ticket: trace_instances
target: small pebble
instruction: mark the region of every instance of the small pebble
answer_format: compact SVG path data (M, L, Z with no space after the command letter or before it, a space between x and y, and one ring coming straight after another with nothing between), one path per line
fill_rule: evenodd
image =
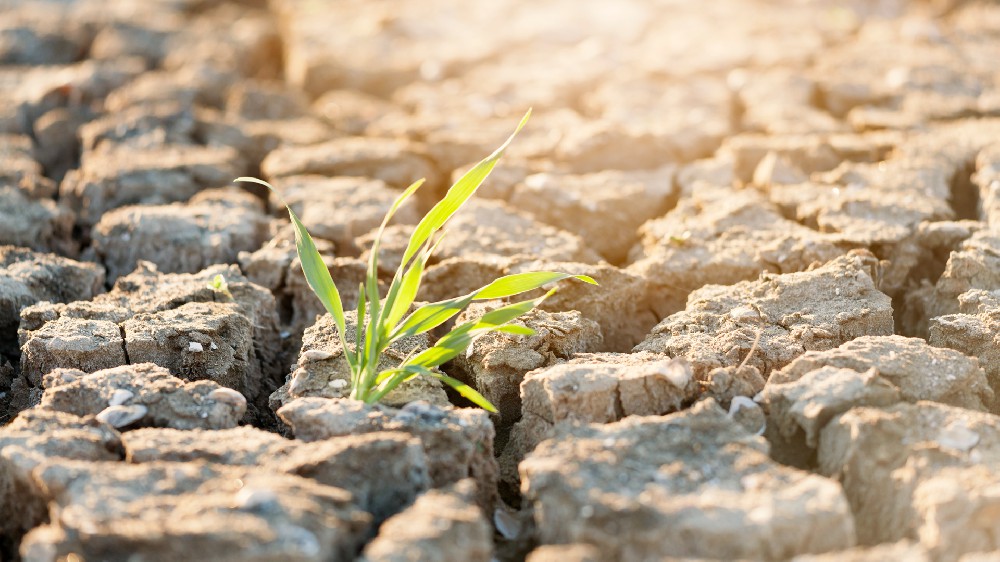
M109 400L108 405L111 406L117 406L122 405L133 397L134 393L128 390L124 389L116 389Z
M333 354L322 350L312 349L304 352L299 356L298 362L301 366L307 363L325 360L333 357Z
M142 405L117 405L106 408L96 415L97 419L108 424L117 429L127 426L141 419L147 414L148 410L146 406Z
M223 387L212 390L207 396L207 398L214 401L237 407L246 407L247 402L245 397L237 391L226 387Z
M189 342L188 352L199 353L204 351L203 344L196 342Z

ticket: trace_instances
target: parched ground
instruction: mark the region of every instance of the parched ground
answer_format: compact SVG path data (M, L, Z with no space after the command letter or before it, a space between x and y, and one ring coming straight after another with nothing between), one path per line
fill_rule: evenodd
M118 560L604 561L705 560L1000 562L1000 4L993 0L493 0L0 0L0 559L37 562ZM600 287L573 282L520 321L536 335L490 334L443 369L486 395L501 411L491 416L433 382L416 378L373 407L348 400L346 360L331 321L302 278L287 214L278 195L231 183L239 175L271 181L309 228L351 310L376 226L399 192L419 177L428 183L385 232L381 272L388 282L414 225L454 180L503 141L529 107L534 114L475 198L454 218L418 296L423 302L458 296L502 275L545 268L592 275ZM381 358L387 367L434 342L426 335L400 342ZM459 320L476 319L500 303L471 306Z

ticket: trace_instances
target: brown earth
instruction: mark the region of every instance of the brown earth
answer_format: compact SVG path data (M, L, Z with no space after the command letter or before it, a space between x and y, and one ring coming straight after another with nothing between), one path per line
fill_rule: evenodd
M381 561L914 560L1000 560L1000 5L994 0L586 0L460 2L453 0L5 0L0 12L0 560L356 560ZM453 180L502 142L529 106L534 115L477 195L457 216L426 273L418 300L433 301L464 294L504 274L548 268L593 276L599 288L568 281L543 307L518 320L536 335L490 334L443 368L501 407L493 417L432 381L414 378L375 407L348 400L349 376L340 339L302 277L287 214L278 195L230 183L238 175L257 175L274 183L309 228L349 308L355 307L374 230L400 190L422 176L428 184L385 231L380 273L388 283L413 227ZM381 359L388 368L437 335L400 342ZM462 313L475 319L499 303L487 301Z

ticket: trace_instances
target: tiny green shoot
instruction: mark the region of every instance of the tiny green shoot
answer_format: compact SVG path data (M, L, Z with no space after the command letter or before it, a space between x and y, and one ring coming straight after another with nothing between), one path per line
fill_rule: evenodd
M401 262L384 296L380 293L378 285L378 266L380 242L385 229L395 213L421 186L425 180L419 180L404 190L391 206L377 231L369 257L365 282L360 286L354 349L347 346L345 313L340 294L309 233L294 211L285 203L295 231L297 251L307 283L332 317L351 372L350 397L368 403L378 402L399 385L417 376L436 378L455 389L458 393L488 411L497 412L496 408L475 389L441 372L440 367L464 351L476 337L491 332L502 332L519 335L532 335L534 330L511 322L535 308L555 292L555 288L536 298L510 303L487 313L478 320L462 323L440 338L433 346L412 354L394 368L378 370L378 360L391 344L401 339L425 333L445 323L467 308L472 302L493 299L505 299L571 278L595 285L596 281L588 276L546 271L520 273L504 276L466 295L422 305L412 310L428 262L445 232L444 225L474 193L490 173L531 114L530 109L505 143L462 176L416 225L405 249ZM241 177L235 181L262 184L281 196L269 183L253 177Z
M211 282L207 284L207 288L222 294L232 299L232 295L229 290L228 285L223 275L218 274L213 277Z

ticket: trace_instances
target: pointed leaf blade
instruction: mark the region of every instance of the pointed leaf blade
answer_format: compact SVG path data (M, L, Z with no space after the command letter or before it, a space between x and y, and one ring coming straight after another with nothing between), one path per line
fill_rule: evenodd
M297 251L302 269L308 284L334 319L342 339L344 334L345 324L343 305L339 291L333 281L329 271L305 226L275 188L269 183L259 179L250 177L241 177L234 180L238 182L247 182L263 185L277 194L288 211L295 233Z
M492 413L498 413L498 409L487 399L472 387L460 381L442 373L430 371L428 375L438 379L447 384L457 391L460 395L469 400L478 406Z
M412 234L403 256L402 263L407 264L430 237L445 224L450 217L471 197L493 169L506 149L524 126L531 115L530 108L515 130L502 145L489 156L481 161L458 180L448 191L443 199L437 203L419 223Z
M482 300L502 298L512 296L536 289L551 283L573 278L592 285L599 285L594 279L586 275L574 275L565 273L549 271L540 271L508 275L497 279L476 292L476 300Z

